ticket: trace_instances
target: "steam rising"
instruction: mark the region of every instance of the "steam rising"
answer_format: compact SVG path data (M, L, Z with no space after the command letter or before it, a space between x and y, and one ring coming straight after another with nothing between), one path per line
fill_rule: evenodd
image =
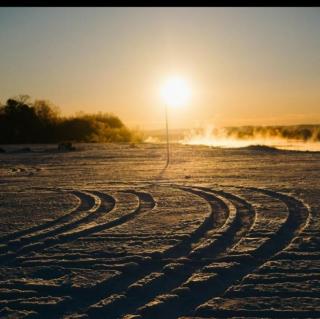
M299 125L295 126L252 126L236 127L216 128L212 126L203 129L194 129L188 132L180 142L183 144L198 145L205 145L217 147L233 148L246 147L252 145L263 145L275 147L281 149L309 151L320 151L320 125Z

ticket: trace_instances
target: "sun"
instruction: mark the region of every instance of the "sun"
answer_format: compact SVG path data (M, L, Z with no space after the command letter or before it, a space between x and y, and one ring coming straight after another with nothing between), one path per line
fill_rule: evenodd
M191 91L189 86L186 80L182 78L177 76L175 76L168 78L168 79L163 86L161 90L161 95L163 99L168 106L177 107L178 107L182 106L186 104L190 98L191 94Z

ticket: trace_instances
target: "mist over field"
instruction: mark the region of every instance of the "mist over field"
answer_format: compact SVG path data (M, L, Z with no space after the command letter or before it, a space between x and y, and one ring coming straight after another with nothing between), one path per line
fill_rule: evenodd
M232 127L218 128L210 127L206 129L205 134L217 137L231 138L243 140L252 139L278 139L299 140L307 142L313 142L320 141L320 125L312 125L306 124L304 125L282 126L250 126Z
M303 125L279 126L252 126L224 127L220 128L212 126L207 126L202 128L179 130L173 130L170 135L171 142L178 143L189 145L205 145L215 147L231 148L246 147L252 145L263 145L282 149L308 151L320 151L320 124L301 124ZM143 140L151 143L156 142L165 142L165 135L160 131L149 132L149 136Z

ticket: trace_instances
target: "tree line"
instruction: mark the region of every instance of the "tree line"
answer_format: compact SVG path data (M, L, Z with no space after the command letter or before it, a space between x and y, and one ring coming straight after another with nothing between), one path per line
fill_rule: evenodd
M55 143L68 141L75 142L138 142L142 141L141 134L132 130L129 130L117 116L108 113L88 114L82 114L66 117L60 115L59 108L54 105L48 100L36 100L32 103L28 95L20 95L17 97L8 99L5 104L0 105L0 144L21 143Z
M278 126L253 126L231 127L224 128L226 137L231 137L239 139L266 138L273 138L292 139L305 141L320 141L320 124L310 125L306 124L304 125Z

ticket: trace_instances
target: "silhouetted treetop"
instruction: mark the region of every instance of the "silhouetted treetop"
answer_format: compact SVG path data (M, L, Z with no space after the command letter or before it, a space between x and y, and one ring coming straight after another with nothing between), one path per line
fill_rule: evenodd
M18 97L8 99L6 103L0 106L0 143L46 143L67 141L84 142L132 142L141 140L137 133L130 131L117 116L108 113L88 114L80 114L76 116L68 117L60 117L59 108L54 105L49 101L45 100L36 100L32 103L28 95L19 95Z

